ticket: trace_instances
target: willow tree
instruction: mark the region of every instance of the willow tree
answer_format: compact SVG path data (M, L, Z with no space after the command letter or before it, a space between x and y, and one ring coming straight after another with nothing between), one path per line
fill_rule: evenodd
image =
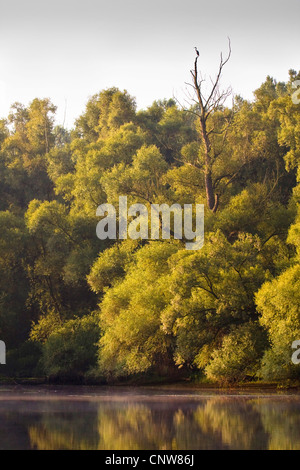
M225 119L223 125L217 125L212 117L216 112L221 110L226 100L231 94L230 88L223 90L220 89L220 81L223 69L226 64L229 60L231 55L231 47L229 39L229 49L227 57L224 59L221 52L218 71L215 79L211 81L211 86L208 92L203 91L203 84L204 80L198 66L199 52L195 47L196 55L193 68L190 72L192 77L192 83L187 84L192 87L193 93L188 95L194 105L189 111L196 115L198 122L198 130L203 151L203 166L205 186L207 205L212 212L216 212L219 204L219 195L215 190L215 183L213 179L213 166L215 161L222 151L222 144L216 152L212 143L214 135L218 135L218 139L225 142L227 131L231 121L230 119ZM221 178L231 176L224 174ZM218 180L221 180L219 175Z

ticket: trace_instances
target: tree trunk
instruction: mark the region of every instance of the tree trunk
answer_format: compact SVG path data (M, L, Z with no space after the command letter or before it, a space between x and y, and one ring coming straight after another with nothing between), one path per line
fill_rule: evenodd
M211 172L207 173L205 173L205 182L206 196L208 208L212 211L215 205L215 198L212 181Z
M201 85L204 80L202 78L198 81L198 67L197 65L199 54L198 50L196 48L196 55L194 63L194 70L191 70L191 74L193 78L193 82L192 86L195 92L199 109L193 113L198 116L200 124L200 135L204 148L204 178L207 204L209 209L213 212L217 211L219 204L219 194L216 194L213 182L212 173L212 157L210 135L214 132L214 128L207 130L207 121L210 114L219 109L229 94L229 91L220 92L219 87L219 82L224 65L228 62L231 54L230 39L229 41L229 52L227 57L224 61L221 53L221 55L218 73L216 78L212 85L211 91L206 99L204 96L201 89Z

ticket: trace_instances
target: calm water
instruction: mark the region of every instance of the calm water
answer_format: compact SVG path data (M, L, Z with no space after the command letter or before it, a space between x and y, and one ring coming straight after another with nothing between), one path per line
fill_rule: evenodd
M62 387L14 387L0 386L0 449L31 449L49 450L67 449L144 450L249 449L300 449L300 395L281 393L220 393L216 392L158 388Z

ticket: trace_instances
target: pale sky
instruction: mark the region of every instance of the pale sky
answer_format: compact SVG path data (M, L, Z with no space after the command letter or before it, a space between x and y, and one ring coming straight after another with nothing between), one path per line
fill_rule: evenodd
M234 93L239 94L248 99L254 98L252 93L269 75L280 81L287 81L289 68L300 70L300 0L216 0L212 1L204 0L46 0L0 0L0 118L7 117L11 103L18 101L27 106L34 98L49 98L57 107L57 124L63 124L65 115L65 127L72 127L76 118L83 112L88 98L103 89L115 86L122 90L126 89L136 100L138 109L146 109L154 100L175 97L182 102L185 94L185 82L189 82L194 59L194 46L198 47L201 56L198 62L206 78L214 77L218 67L220 52L227 53L227 36L231 39L232 55L224 70L223 80L224 88L231 84Z

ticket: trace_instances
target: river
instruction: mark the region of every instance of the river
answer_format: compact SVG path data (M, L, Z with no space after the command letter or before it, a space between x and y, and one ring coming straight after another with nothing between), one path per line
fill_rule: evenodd
M0 449L77 450L183 450L210 449L300 449L300 394L281 392L222 391L191 389L176 387L152 387L28 386L2 386L0 388Z

